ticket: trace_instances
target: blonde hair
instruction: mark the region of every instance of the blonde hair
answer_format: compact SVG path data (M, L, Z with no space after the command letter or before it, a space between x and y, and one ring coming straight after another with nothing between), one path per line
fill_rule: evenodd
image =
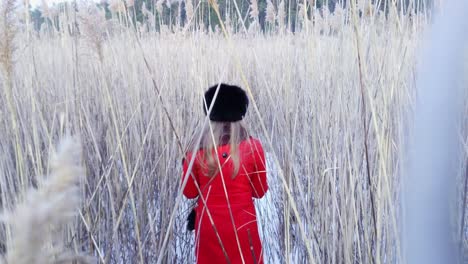
M205 176L214 177L220 170L220 166L224 166L222 162L218 161L216 148L222 145L230 144L230 149L229 158L233 164L233 171L231 177L234 178L239 173L240 163L239 146L242 141L247 138L247 133L244 125L242 121L234 122L220 122L210 121L210 125L206 127L203 133L199 149L204 151L203 155L199 157L198 163L200 164Z

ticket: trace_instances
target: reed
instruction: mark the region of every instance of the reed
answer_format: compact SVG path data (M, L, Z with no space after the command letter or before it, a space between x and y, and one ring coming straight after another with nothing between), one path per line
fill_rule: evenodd
M333 10L319 7L316 1L300 1L301 7L287 1L267 1L269 28L261 29L258 21L265 11L258 1L232 2L225 10L212 0L211 7L198 1L185 1L187 20L186 25L175 3L159 0L153 5L144 6L144 19L133 25L138 1L116 1L110 3L107 21L102 8L94 6L79 6L76 15L73 8L55 10L49 5L49 19L40 32L28 32L29 27L15 31L15 44L22 52L14 51L10 76L11 84L0 82L3 91L0 106L0 132L9 137L0 137L0 161L0 190L2 207L12 209L18 202L18 197L28 197L27 186L43 186L41 175L49 175L47 156L52 150L52 143L63 137L67 131L80 135L85 172L80 213L64 231L59 244L73 247L75 252L89 252L102 263L188 263L193 261L193 234L185 232L185 221L190 203L182 199L180 193L181 161L185 147L204 121L201 98L205 88L220 81L238 84L249 90L252 104L246 120L250 132L262 140L268 155L270 192L257 204L266 263L403 263L401 194L402 170L406 165L407 140L411 130L411 115L416 97L414 86L416 57L423 32L430 18L430 13L420 12L419 1L411 1L410 10L399 12L395 6L380 7L369 4L337 7ZM460 247L466 244L466 187L457 196L455 230L461 241ZM468 143L468 131L465 125L460 130L460 140L465 147ZM55 25L77 25L79 31L54 30ZM292 22L290 14L301 8L302 15ZM0 242L7 242L8 232L0 229ZM203 20L207 12L214 12L211 23ZM241 14L242 5L252 5L248 13ZM466 168L466 150L459 168ZM466 180L460 175L460 184L466 186ZM25 42L34 48L24 50Z

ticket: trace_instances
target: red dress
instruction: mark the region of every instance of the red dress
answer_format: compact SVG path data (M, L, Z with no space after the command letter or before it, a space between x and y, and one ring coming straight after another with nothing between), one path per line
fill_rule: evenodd
M256 213L253 198L262 198L268 189L266 176L264 151L259 140L250 138L241 142L239 149L240 166L238 174L233 178L233 164L229 157L230 145L222 145L217 147L218 157L222 167L221 173L219 173L213 178L205 176L204 167L200 162L203 158L203 150L198 151L191 173L183 192L188 199L196 198L201 192L196 210L195 232L196 238L196 257L199 264L210 263L229 263L233 264L242 263L249 263L258 264L263 263L263 252L258 230ZM192 155L188 154L184 161L184 176L188 169Z

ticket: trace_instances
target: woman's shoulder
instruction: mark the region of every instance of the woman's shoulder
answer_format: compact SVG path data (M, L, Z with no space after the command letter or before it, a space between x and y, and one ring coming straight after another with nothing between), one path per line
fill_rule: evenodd
M257 148L262 147L262 144L260 140L259 139L252 136L250 136L250 137L244 140L241 144L243 144L247 146Z

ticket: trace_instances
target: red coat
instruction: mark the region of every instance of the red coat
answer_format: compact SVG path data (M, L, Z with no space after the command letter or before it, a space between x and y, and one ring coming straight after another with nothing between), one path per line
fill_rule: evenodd
M240 166L239 173L232 179L233 164L229 158L230 145L222 145L217 148L219 159L222 166L222 174L218 173L212 180L203 173L203 166L199 163L203 156L203 150L197 152L195 162L192 168L192 172L183 191L184 195L189 199L196 198L199 194L198 185L202 195L198 200L195 225L197 263L201 264L208 263L229 263L233 264L242 263L263 263L263 252L258 230L256 212L252 198L262 198L268 189L266 176L264 151L259 140L251 138L242 141L239 147ZM188 169L191 158L190 154L184 159L184 176ZM206 207L203 201L206 200Z

